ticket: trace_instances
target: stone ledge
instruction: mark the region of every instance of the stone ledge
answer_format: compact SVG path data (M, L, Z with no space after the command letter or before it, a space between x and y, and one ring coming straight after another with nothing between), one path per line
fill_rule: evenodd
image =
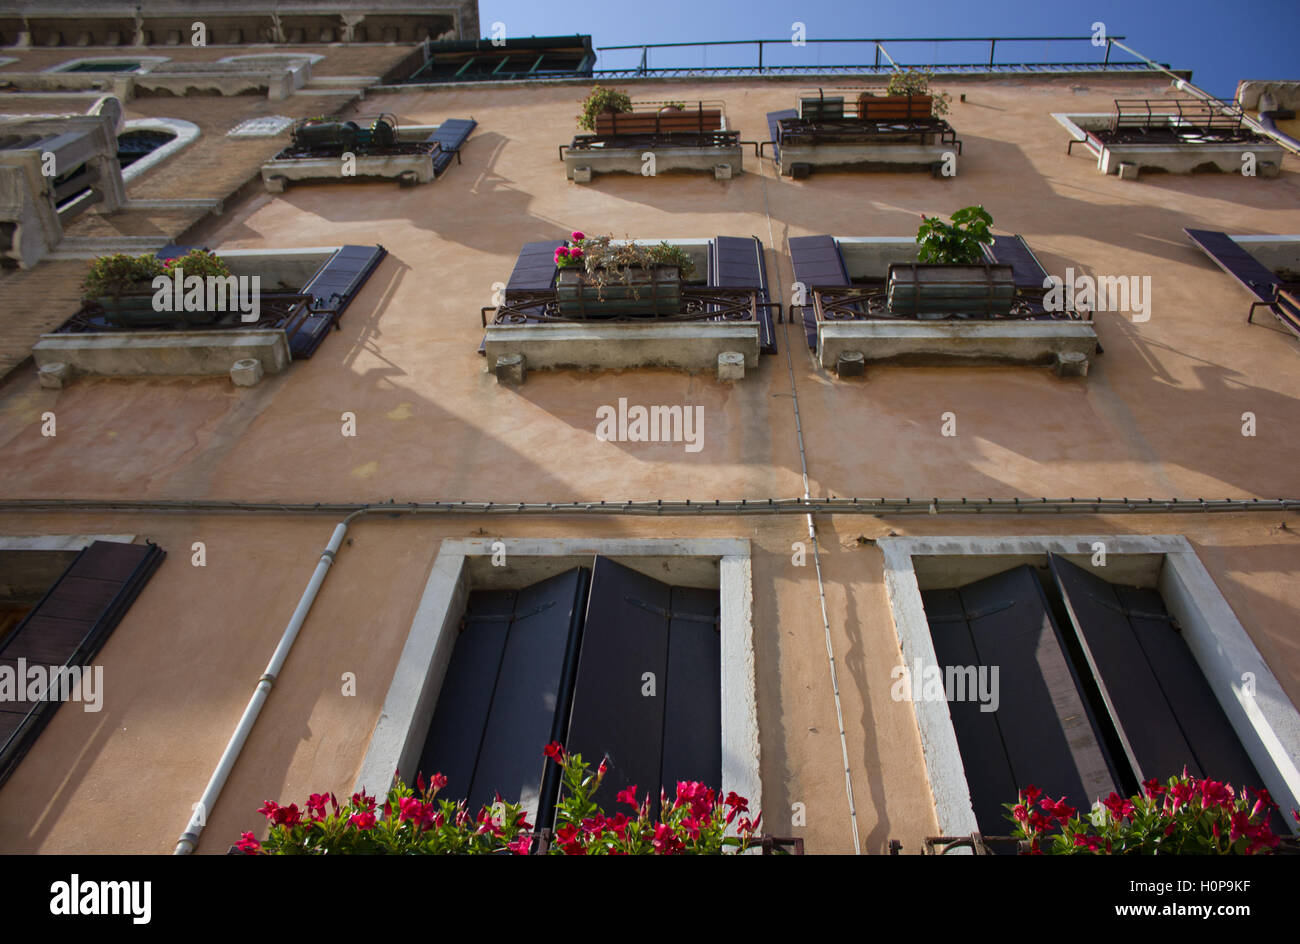
M743 354L745 369L757 368L760 351L760 325L751 323L702 322L680 322L662 325L565 323L533 325L488 325L485 334L485 350L489 369L495 371L498 359L511 354L523 355L529 370L570 368L587 369L621 369L651 366L716 371L719 355L729 351Z

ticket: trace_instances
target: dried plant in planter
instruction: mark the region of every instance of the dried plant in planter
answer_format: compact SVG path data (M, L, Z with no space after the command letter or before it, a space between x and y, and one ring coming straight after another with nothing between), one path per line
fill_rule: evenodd
M928 71L913 69L892 72L885 92L890 95L911 95L915 96L928 95L932 96L932 116L941 117L948 113L951 97L947 92L934 92L929 85L934 75Z
M153 255L133 256L121 253L99 256L92 263L82 283L83 298L90 301L99 298L116 298L129 293L152 292L151 283L155 277L165 274L163 263Z
M620 90L594 85L589 95L582 103L583 113L577 118L580 129L594 132L597 115L608 112L620 113L633 111L630 96Z
M586 283L601 288L615 282L633 286L633 272L666 266L678 268L682 280L688 280L694 275L695 265L686 251L665 241L651 245L634 243L630 239L616 244L610 235L588 236L580 232L573 232L570 240L556 250L555 261L559 269L582 268Z

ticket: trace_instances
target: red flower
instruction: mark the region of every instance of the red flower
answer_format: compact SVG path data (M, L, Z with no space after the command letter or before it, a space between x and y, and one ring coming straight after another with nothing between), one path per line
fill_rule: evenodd
M616 796L617 802L624 803L633 807L634 809L638 807L638 803L636 799L636 794L637 786L634 783L623 790L618 792Z
M1074 845L1077 847L1085 847L1090 851L1096 851L1101 845L1099 837L1088 835L1076 834L1074 838Z
M272 820L276 814L279 808L278 804L268 799L258 811L261 814L265 816L268 820Z
M1209 780L1203 780L1200 785L1200 789L1202 800L1202 808L1222 807L1231 805L1234 798L1234 792L1232 787L1226 784Z
M522 833L513 841L507 844L509 851L516 855L528 855L531 847L532 838L530 834Z
M597 774L598 778L603 778L606 774L608 770L607 759L602 759L602 760L598 768Z
M681 851L684 847L681 841L677 836L671 826L661 823L656 825L652 845L657 854L668 855L675 854Z
M1116 792L1112 792L1108 798L1101 802L1116 820L1120 820L1124 818L1132 818L1134 812L1134 808L1131 801L1118 795Z
M448 782L448 778L444 775L440 773L435 773L430 779L429 784L431 789L436 792L444 788Z
M1013 810L1013 816L1015 820L1021 823L1027 822L1029 818L1028 810L1024 804L1017 804Z
M295 803L286 808L279 808L273 813L272 820L274 824L283 826L287 828L293 828L301 823L301 814Z
M348 823L361 831L365 831L373 828L376 824L376 819L373 812L367 811L356 813L349 817Z
M252 832L243 832L240 840L236 843L236 847L242 852L246 854L257 854L261 848L260 844Z
M326 812L325 808L328 797L323 794L312 794L306 804L307 809L313 821L320 821L326 819Z
M620 812L607 819L606 824L611 831L620 838L625 838L627 826L629 820L627 816Z
M563 763L565 756L565 751L562 745L557 742L552 742L544 748L544 754L549 758L557 763Z
M571 233L571 238L576 242L582 241L585 237L584 233L579 231L575 231Z
M1142 783L1147 798L1155 799L1161 796L1166 792L1166 788L1161 784L1159 780L1154 777Z
M1041 791L1031 784L1022 791L1025 804L1032 805L1041 795Z
M1063 824L1075 813L1075 809L1066 805L1064 796L1058 801L1053 801L1048 797L1044 797L1040 802L1040 807L1048 814L1059 822Z

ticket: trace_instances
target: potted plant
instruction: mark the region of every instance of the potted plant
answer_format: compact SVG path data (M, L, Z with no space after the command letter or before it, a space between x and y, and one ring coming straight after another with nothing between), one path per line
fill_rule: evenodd
M160 260L154 255L131 256L119 253L96 258L82 283L83 299L96 305L103 311L110 322L126 327L167 324L180 320L188 324L207 324L218 319L224 312L171 304L174 294L173 286L155 282L160 276L171 281L179 277L184 281L181 295L192 283L191 278L199 278L205 285L208 277L226 278L232 275L225 263L209 250L193 249L182 256Z
M694 274L694 263L683 249L665 242L652 246L629 241L614 243L611 236L589 236L574 231L570 240L556 249L555 260L559 271L556 290L561 314L571 317L649 316L675 314L681 309L681 282Z
M883 96L874 96L867 92L862 98L869 100L867 109L887 103L894 105L910 106L909 112L901 116L911 118L931 117L940 118L949 113L951 98L946 92L934 92L931 88L932 73L925 70L907 69L894 71L891 75ZM864 114L860 99L860 116Z
M591 92L582 103L582 114L577 118L580 129L595 132L597 117L602 114L613 114L631 112L633 108L630 96L620 90L603 87L597 84L593 86Z
M111 320L119 315L127 319L134 314L154 313L152 281L158 276L164 274L164 263L153 255L130 256L121 252L95 258L82 282L82 300L99 306Z
M1015 285L1011 265L989 265L983 247L992 242L990 214L980 205L962 208L953 214L950 223L939 218L923 216L918 233L918 263L890 265L887 280L887 304L891 313L942 316L957 313L996 315L1008 314L1014 301Z

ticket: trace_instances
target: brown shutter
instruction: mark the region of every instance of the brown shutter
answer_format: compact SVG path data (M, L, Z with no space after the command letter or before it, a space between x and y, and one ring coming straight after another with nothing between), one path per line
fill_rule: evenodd
M20 664L53 667L88 667L165 555L157 545L96 541L83 550L24 620L0 645L0 663L17 671ZM30 748L61 703L55 699L21 702L0 702L0 784L6 780Z

